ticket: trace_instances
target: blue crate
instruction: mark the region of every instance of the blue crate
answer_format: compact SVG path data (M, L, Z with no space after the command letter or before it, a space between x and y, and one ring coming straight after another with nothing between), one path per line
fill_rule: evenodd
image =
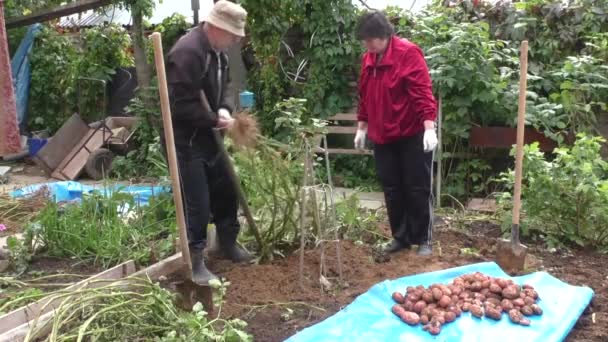
M255 96L252 92L246 91L244 91L240 93L240 104L242 108L250 108L254 106L255 104Z

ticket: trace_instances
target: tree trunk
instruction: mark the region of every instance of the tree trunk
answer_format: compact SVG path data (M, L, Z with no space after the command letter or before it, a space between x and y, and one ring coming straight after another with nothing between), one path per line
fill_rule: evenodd
M134 48L135 63L138 85L139 89L141 89L149 87L151 82L151 67L147 60L144 37L143 24L143 16L141 11L133 10L132 17L133 22L132 29L132 33Z

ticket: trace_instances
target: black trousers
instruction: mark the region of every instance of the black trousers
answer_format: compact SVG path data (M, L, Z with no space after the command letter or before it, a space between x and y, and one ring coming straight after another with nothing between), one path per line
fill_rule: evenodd
M432 226L433 222L431 190L432 152L425 153L423 147L423 133L414 136L405 138L393 143L379 145L375 143L374 150L374 155L378 177L383 188L388 215L393 238L405 244L415 244L430 243L432 238Z
M182 192L189 245L191 249L202 249L206 246L207 236L207 227L212 215L220 244L225 245L234 243L240 230L240 226L237 218L238 210L238 200L234 186L230 181L227 172L227 166L224 160L218 156L209 157L208 153L196 145L183 145L179 144L176 148Z

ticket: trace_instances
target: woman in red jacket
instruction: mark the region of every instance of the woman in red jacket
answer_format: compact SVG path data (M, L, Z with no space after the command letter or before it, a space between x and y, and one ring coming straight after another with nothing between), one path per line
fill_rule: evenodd
M363 41L367 51L362 58L359 85L359 96L358 127L354 143L356 148L364 149L366 136L374 143L373 149L378 177L383 188L393 239L387 247L384 252L391 253L410 248L412 244L418 245L418 254L425 256L433 254L431 244L433 217L431 199L431 185L433 152L437 144L435 125L437 105L432 93L432 84L423 53L414 43L396 36L392 26L384 14L377 12L365 13L360 19L357 28L358 38Z

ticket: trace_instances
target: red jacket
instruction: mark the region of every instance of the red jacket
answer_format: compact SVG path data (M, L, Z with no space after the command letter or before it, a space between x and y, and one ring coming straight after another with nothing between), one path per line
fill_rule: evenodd
M393 36L380 63L376 65L376 54L368 52L363 55L359 85L359 101L358 120L368 122L368 138L376 144L383 144L393 142L401 138L416 135L424 130L424 121L436 119L437 106L436 101L432 93L432 83L423 53L418 46L404 39Z

